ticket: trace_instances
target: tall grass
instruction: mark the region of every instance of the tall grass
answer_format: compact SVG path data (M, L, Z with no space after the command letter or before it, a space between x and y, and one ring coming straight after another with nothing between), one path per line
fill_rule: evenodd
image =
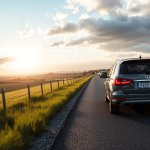
M32 95L31 97L31 101L27 103L24 107L21 107L15 111L9 111L6 116L1 116L0 119L0 150L14 150L18 149L20 150L25 149L31 139L40 131L41 131L43 126L47 123L55 116L57 112L61 110L62 108L70 99L72 97L76 94L83 85L86 82L92 77L90 76L91 77L84 78L74 83L69 85L63 86L58 90L56 90L53 92L48 92L43 95L45 96Z
M5 93L6 103L7 111L13 111L17 109L21 109L19 108L24 107L29 104L28 97L28 89L26 88L24 89L18 90L10 92ZM40 96L41 94L41 85L37 85L39 86L35 86L30 88L31 96ZM43 92L46 93L50 91L51 90L50 87L50 83L45 83L47 84L43 84ZM3 109L2 97L2 95L0 98L0 115L4 114L3 113ZM52 82L52 87L53 91L54 91L58 89L58 83L56 82ZM63 81L59 81L59 87L62 87L63 85ZM64 85L68 85L67 80L65 80L64 83ZM69 84L71 84L71 82L72 81L68 80Z

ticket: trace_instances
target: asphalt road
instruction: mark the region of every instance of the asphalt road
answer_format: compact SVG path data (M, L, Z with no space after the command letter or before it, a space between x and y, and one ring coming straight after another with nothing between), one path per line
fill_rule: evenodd
M146 105L142 105L131 107L126 106L121 107L120 114L110 114L108 107L108 103L104 102L104 88L103 84L106 79L99 78L97 74L96 76L94 76L81 97L76 104L69 116L64 127L61 131L59 135L52 148L52 150L150 150L150 106Z

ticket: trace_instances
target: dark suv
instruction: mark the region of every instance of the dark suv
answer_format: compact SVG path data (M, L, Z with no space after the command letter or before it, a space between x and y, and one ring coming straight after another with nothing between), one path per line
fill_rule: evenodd
M150 59L118 59L120 60L116 60L116 61L111 68L110 72L108 77L104 83L105 93L105 101L110 103L109 104L109 109L111 113L118 113L119 111L120 106L124 106L125 105L129 106L134 104L137 103L150 103Z
M99 73L100 78L107 78L107 72L102 71L100 72Z

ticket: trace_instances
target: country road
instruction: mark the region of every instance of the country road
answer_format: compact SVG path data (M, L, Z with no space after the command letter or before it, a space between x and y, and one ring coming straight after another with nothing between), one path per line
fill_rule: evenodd
M104 84L105 79L99 78L99 75L95 75L90 82L81 97L76 104L73 109L68 118L64 127L61 131L52 148L52 150L150 150L150 114L147 112L145 112L145 108L148 107L143 105L134 107L121 107L120 114L110 114L108 107L108 103L104 102Z

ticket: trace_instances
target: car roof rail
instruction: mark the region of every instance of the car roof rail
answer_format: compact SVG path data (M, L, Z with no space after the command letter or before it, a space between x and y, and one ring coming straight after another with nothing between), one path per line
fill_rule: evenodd
M123 61L123 58L120 58L115 61L118 61L120 60Z

